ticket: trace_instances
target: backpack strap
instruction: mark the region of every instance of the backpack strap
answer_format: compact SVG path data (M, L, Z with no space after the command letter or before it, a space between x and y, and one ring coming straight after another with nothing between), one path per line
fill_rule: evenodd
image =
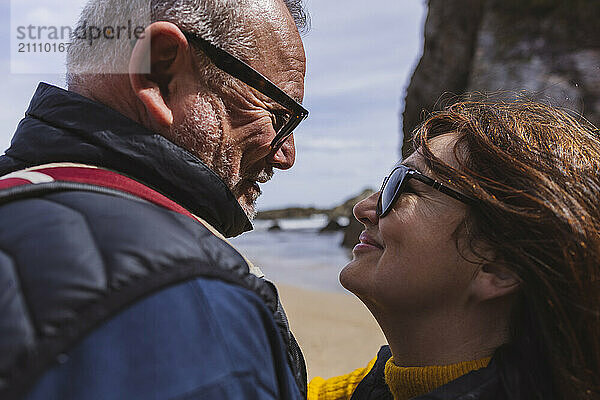
M212 233L230 246L235 248L221 233L206 221L164 195L142 183L120 173L99 167L77 163L64 162L40 165L13 172L0 177L0 205L15 200L46 193L73 190L80 190L112 195L138 201L143 200L186 216L191 218L200 223ZM264 277L262 271L243 255L240 253L248 265L251 273L260 278Z
M11 195L17 197L24 197L28 194L68 190L91 190L120 195L127 194L133 197L144 200L195 219L199 219L186 209L167 197L153 189L129 177L113 171L89 165L69 163L55 163L42 165L10 173L0 178L0 198L10 199ZM97 190L101 188L110 190Z

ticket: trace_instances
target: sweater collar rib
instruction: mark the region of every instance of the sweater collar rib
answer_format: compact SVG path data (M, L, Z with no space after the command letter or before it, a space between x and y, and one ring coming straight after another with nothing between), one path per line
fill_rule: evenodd
M409 367L400 367L395 364L392 357L386 362L385 369L385 380L395 400L407 400L430 392L437 388L466 374L472 371L486 367L492 357L483 358L478 360L467 361L449 365L441 366Z

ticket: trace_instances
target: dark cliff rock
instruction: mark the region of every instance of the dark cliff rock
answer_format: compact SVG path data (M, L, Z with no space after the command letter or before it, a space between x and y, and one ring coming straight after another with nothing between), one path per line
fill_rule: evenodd
M344 229L344 236L341 245L346 248L352 248L359 242L358 237L360 233L365 227L361 223L357 221L352 212L352 210L355 204L371 195L375 192L370 189L365 189L362 193L355 197L347 201L341 206L344 211L345 209L346 215L349 219L349 224Z
M404 143L402 152L403 156L410 154L409 140L413 129L424 119L425 112L435 108L436 103L443 93L461 93L467 87L470 70L470 66L477 39L477 30L482 14L482 0L430 0L428 13L424 29L425 40L423 54L414 72L407 90L403 118Z
M304 208L300 207L293 207L289 208L263 211L257 213L256 219L288 219L307 218L313 215L320 214L327 214L330 210L319 209L312 207L308 207Z
M339 231L344 229L344 226L340 225L334 218L327 223L327 225L320 229L319 232L320 233L334 232Z
M358 238L360 234L364 229L364 225L354 218L351 218L349 224L344 230L344 236L341 245L346 248L351 249L359 242Z
M268 231L280 231L283 229L280 226L278 221L276 220L275 220L272 225L268 228Z
M261 211L257 214L256 219L272 219L274 220L288 218L292 219L299 218L307 218L319 214L323 214L328 216L330 220L337 221L338 218L343 217L353 218L352 211L353 208L356 203L375 192L371 189L364 189L361 193L346 200L339 205L331 209L321 209L313 207L308 207L304 208L300 207L294 207L281 209Z
M374 193L373 189L364 189L361 193L348 199L338 206L332 209L328 214L331 219L336 219L340 217L347 217L354 220L353 213L353 209L356 204L357 203L362 200Z
M429 10L425 26L425 42L423 54L408 86L403 117L404 142L402 152L405 157L411 150L410 140L413 129L421 122L428 111L433 111L469 92L495 93L495 97L513 98L521 96L546 102L580 112L595 125L600 125L600 25L597 20L600 15L600 0L429 0Z

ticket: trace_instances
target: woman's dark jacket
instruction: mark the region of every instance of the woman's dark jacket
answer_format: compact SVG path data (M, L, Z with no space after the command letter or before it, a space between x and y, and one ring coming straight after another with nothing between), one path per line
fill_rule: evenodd
M273 285L250 273L248 264L240 254L206 226L193 219L142 200L87 191L59 191L17 199L0 195L0 398L57 399L292 399L303 398L306 382L303 356L289 331ZM224 183L196 157L104 105L55 87L41 83L4 157L0 157L0 176L35 165L57 162L77 162L101 167L122 173L162 193L201 218L226 237L237 235L252 228L250 222Z

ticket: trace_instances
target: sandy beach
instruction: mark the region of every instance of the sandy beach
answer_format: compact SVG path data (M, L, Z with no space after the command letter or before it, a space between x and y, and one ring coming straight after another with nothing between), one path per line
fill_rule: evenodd
M282 303L288 315L291 328L303 351L307 363L309 379L316 376L327 378L343 374L364 366L375 356L380 346L385 343L385 339L376 322L363 304L351 294L313 291L287 285L277 284Z

